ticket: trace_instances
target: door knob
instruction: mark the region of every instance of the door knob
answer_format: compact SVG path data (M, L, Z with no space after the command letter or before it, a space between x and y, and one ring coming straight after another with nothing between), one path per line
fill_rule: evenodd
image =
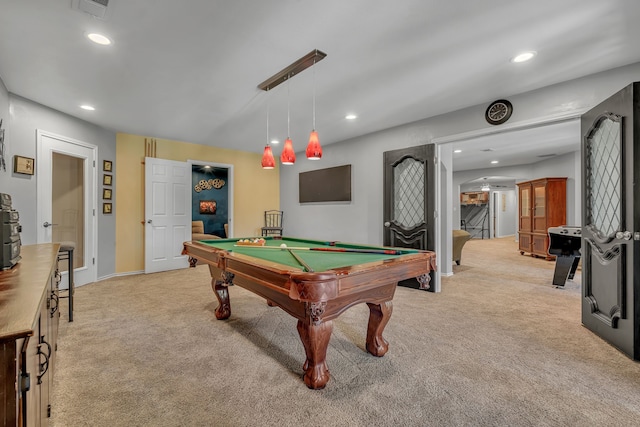
M52 224L47 221L46 220L43 224L44 227L47 228L51 226L55 226L59 224Z
M384 226L387 227L391 226L390 225L390 223L391 222L388 221L384 222Z
M148 222L146 223L151 224L152 222L152 220L150 219L146 221Z
M616 234L616 238L618 239L631 240L632 236L633 236L631 232L630 231L626 231L622 232L623 231L618 231Z

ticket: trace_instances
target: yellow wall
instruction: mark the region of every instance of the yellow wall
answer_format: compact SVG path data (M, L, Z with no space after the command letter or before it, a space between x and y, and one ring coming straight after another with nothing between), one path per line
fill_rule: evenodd
M180 161L195 160L228 164L233 165L233 202L234 236L255 236L260 234L260 228L264 223L264 210L279 209L280 203L279 180L279 169L265 170L261 169L261 154L219 148L191 143L167 140L156 138L156 153L154 157L170 160ZM144 269L144 176L145 136L118 133L116 139L115 182L116 246L116 273L136 272Z

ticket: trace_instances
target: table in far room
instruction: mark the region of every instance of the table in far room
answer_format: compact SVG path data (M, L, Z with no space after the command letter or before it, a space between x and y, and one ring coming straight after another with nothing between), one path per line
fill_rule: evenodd
M215 315L218 320L230 318L231 308L227 285L236 284L266 299L269 305L278 306L298 320L297 327L306 355L303 380L310 389L323 389L329 380L329 372L326 362L326 354L333 327L332 321L348 308L359 303L366 303L370 311L366 337L366 351L379 358L388 351L388 343L381 335L392 314L392 301L398 281L415 278L424 286L428 288L429 274L435 267L435 252L428 251L290 238L265 237L265 246L243 245L236 239L185 242L183 254L189 255L193 267L198 260L208 263L212 279L212 287L219 302Z

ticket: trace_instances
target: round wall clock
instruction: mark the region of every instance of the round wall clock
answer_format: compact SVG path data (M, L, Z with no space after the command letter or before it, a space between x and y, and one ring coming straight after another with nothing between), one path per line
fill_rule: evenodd
M485 113L485 118L488 123L494 125L498 125L503 123L507 121L510 117L512 113L513 109L512 104L507 100L497 100L491 103L488 107Z

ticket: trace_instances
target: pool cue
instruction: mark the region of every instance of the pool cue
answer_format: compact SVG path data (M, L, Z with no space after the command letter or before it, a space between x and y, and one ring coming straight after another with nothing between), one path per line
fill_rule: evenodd
M310 248L308 249L312 251L337 252L363 253L372 254L402 255L402 252L398 250L382 249L358 249L354 248L320 247Z
M289 248L288 251L297 261L299 263L308 271L306 272L314 272L314 271L305 261L292 251L293 250Z
M386 249L363 249L349 248L327 247L290 247L268 246L237 245L233 245L240 247L247 247L259 249L276 249L285 250L289 249L298 250L319 251L328 252L339 252L362 253L376 254L397 255L401 255L402 251L398 250Z

